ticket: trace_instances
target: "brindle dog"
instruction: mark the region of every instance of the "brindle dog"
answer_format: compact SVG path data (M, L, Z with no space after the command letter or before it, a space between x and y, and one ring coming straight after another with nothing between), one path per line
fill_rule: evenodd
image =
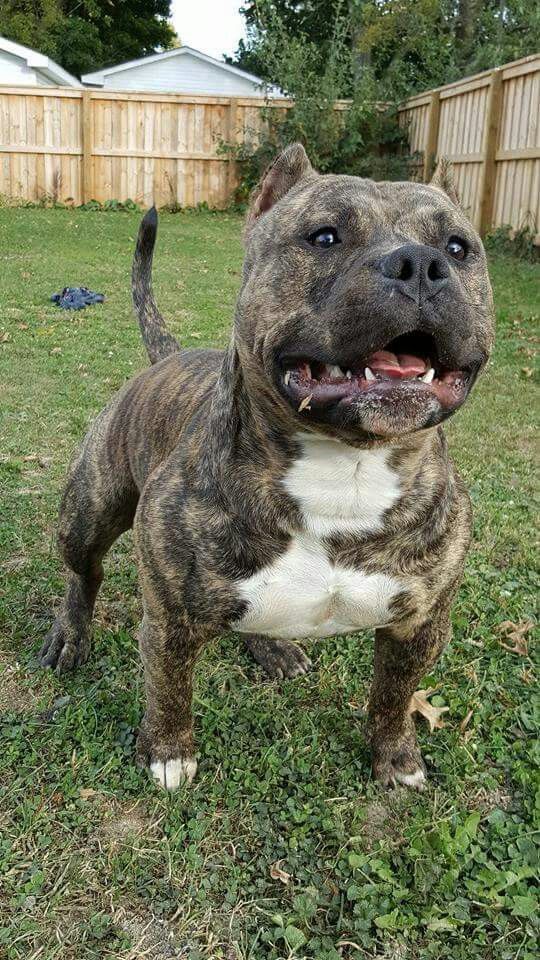
M299 144L282 152L263 178L248 215L244 271L231 341L227 350L182 350L166 329L152 296L151 267L158 218L153 208L142 221L134 262L133 293L144 341L153 365L131 380L96 419L71 466L61 508L59 543L69 572L65 601L41 651L41 662L62 672L86 661L90 651L89 627L107 550L133 524L144 609L140 640L148 704L138 740L138 755L169 790L192 778L196 769L191 710L193 669L199 653L208 640L230 629L245 633L251 652L272 676L292 676L308 669L309 661L291 638L337 635L375 626L375 674L368 708L374 775L383 783L421 787L426 775L408 708L412 693L450 638L450 607L460 581L471 529L470 501L449 457L441 423L463 404L489 354L492 341L492 299L482 242L458 206L447 169L439 170L432 184L378 183L350 176L318 175Z

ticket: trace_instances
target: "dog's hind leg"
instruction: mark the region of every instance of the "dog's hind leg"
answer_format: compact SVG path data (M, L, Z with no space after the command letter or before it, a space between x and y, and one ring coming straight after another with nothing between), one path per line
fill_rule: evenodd
M110 468L110 464L101 463L98 450L92 447L90 436L72 466L60 508L58 542L68 572L65 594L61 609L41 648L39 659L42 666L54 668L60 673L76 667L87 660L90 650L90 623L97 594L103 578L103 558L116 539L132 525L138 494L130 477L122 470L120 477Z
M300 647L291 641L266 637L262 635L250 635L245 638L246 646L255 660L269 677L275 679L283 679L296 677L309 671L312 665L311 661Z

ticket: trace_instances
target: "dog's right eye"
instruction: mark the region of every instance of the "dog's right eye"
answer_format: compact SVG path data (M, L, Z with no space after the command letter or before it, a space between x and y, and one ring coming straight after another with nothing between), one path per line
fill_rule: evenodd
M325 227L308 236L308 241L311 245L319 248L326 249L336 244L341 242L337 232L333 227Z

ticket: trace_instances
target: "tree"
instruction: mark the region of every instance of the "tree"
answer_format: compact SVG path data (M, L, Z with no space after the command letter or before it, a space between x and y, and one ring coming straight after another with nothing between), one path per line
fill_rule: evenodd
M343 20L346 34L350 37L349 25L342 16L345 9L344 0L272 0L271 4L264 0L252 0L240 9L247 23L248 41L240 40L235 56L225 58L228 62L255 73L270 83L276 82L277 78L272 75L272 68L262 49L263 36L267 33L269 17L273 18L273 22L281 25L283 34L292 41L309 42L318 55L322 66L331 45L334 27L339 18Z
M77 76L108 64L141 57L172 45L176 36L169 22L171 0L80 0L0 0L0 34L7 38L38 50L60 63L64 68Z
M524 0L271 0L251 0L242 10L248 26L248 40L239 44L236 63L281 86L281 78L272 73L263 45L275 22L268 14L269 9L274 12L287 36L292 40L311 44L318 55L321 71L327 58L333 33L338 23L355 56L352 84L361 82L363 72L368 65L383 97L405 97L411 93L450 82L463 76L537 52L540 46L540 4Z
M271 0L267 0L264 12L261 1L258 8L263 17L258 49L267 79L277 79L281 88L295 103L285 110L269 101L261 113L263 124L252 131L246 129L242 144L222 144L223 153L234 156L241 174L237 200L244 201L273 157L287 144L300 140L309 150L310 157L318 171L349 173L381 179L402 179L407 175L406 131L399 125L395 106L381 101L369 67L358 78L349 20L341 16L336 17L322 57L320 47L301 34L291 36ZM348 104L335 104L346 96Z

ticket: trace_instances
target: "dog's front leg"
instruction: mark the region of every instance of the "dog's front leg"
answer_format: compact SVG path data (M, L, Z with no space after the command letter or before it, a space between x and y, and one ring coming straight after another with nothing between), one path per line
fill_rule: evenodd
M431 611L429 620L409 636L391 628L376 630L374 676L368 710L373 770L374 776L386 786L400 784L422 790L426 777L426 771L416 739L415 725L409 711L411 698L424 674L430 669L451 637L450 606L454 591L451 597L447 596Z
M144 668L146 699L146 712L141 725L137 743L138 762L148 766L155 779L168 790L174 790L183 782L190 782L194 777L197 766L193 736L192 703L193 670L198 654L209 637L207 631L183 624L181 618L161 611L159 618L155 618L145 597L145 613L139 636L139 646Z

